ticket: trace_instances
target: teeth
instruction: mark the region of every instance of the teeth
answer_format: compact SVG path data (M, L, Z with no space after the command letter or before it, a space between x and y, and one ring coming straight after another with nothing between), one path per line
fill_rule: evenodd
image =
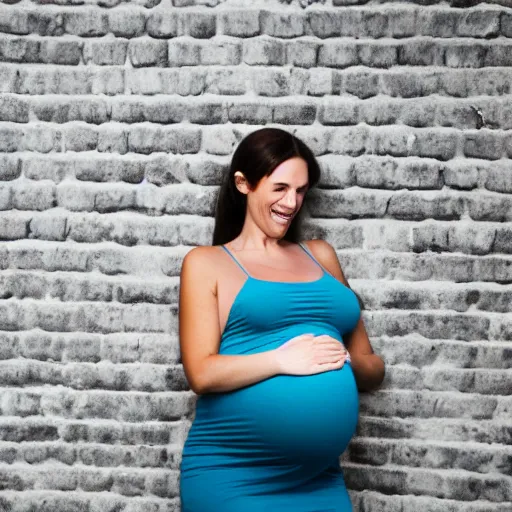
M274 219L277 223L284 224L285 224L289 221L292 216L291 214L286 215L286 214L279 213L273 210L271 210L272 215Z
M272 210L273 214L274 212L275 214L287 219L291 217L292 214L286 214Z

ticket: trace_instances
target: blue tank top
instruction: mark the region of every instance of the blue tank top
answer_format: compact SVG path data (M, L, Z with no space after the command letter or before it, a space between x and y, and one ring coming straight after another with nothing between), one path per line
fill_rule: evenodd
M287 282L260 280L252 277L228 249L223 244L222 247L231 257L248 278L238 293L231 307L221 339L219 353L226 354L248 354L276 348L284 341L298 335L310 332L314 334L328 334L339 339L354 328L360 316L360 307L355 293L325 270L303 244L298 244L322 270L322 276L314 281L301 281Z
M278 492L292 481L296 486L308 481L329 467L338 468L338 457L344 451L356 429L359 403L357 387L350 363L346 362L342 368L306 376L278 375L233 391L200 395L196 403L196 414L184 446L181 470L184 478L202 474L206 470L236 468L235 475L247 483L254 492L261 485L261 492ZM343 344L343 336L355 327L360 317L360 306L355 293L325 270L302 244L302 248L322 269L322 276L312 281L300 282L267 281L253 278L224 245L223 247L248 278L234 299L220 342L219 355L248 355L275 349L293 337L307 333L316 335L327 334ZM258 478L259 472L254 468L262 468L261 483ZM267 472L262 470L268 464Z

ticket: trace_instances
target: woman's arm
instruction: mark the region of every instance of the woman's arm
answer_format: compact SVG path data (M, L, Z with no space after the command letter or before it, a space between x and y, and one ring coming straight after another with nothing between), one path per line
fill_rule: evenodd
M215 256L214 247L198 247L191 250L184 258L180 277L179 334L181 357L187 379L192 390L198 395L209 393L230 391L247 386L278 374L280 370L274 350L248 355L218 355L221 335L218 314L216 278L213 271Z
M385 372L385 366L383 360L374 353L361 316L353 331L343 336L344 342L351 357L351 364L356 380L359 389L363 391L371 391L380 385L384 378ZM350 287L343 273L336 253L333 247L325 241L321 240L312 240L307 242L307 246L322 265L335 277L348 287Z

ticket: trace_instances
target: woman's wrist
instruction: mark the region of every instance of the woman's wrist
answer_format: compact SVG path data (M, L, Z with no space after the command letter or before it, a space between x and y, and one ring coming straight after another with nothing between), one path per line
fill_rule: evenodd
M270 368L273 375L278 375L282 373L283 373L280 358L280 354L278 350L277 349L273 349L266 352L268 359L268 363Z

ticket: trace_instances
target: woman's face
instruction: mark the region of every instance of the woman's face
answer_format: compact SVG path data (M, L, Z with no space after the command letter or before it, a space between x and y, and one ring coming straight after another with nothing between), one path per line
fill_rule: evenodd
M260 229L269 236L276 238L282 238L302 206L304 198L308 188L308 170L306 161L298 156L282 162L269 176L262 178L255 188L247 192L247 212Z

